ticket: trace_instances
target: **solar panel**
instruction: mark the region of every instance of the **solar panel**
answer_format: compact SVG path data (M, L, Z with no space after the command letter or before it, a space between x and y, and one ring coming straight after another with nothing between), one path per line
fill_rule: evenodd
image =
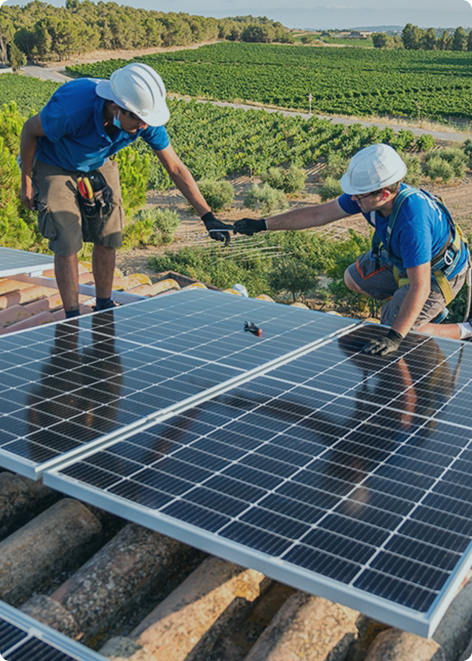
M7 661L106 661L104 657L59 633L3 602L0 602L0 659Z
M410 334L398 353L385 357L364 356L359 350L372 335L372 328L364 325L316 346L199 404L152 422L71 462L44 473L44 483L138 523L302 589L339 602L392 625L426 636L431 635L472 562L472 424L467 413L470 404L472 347L464 343Z
M0 247L0 277L8 276L21 273L40 273L54 266L54 256L35 253L4 247Z
M140 425L146 420L210 396L214 390L246 379L248 374L322 339L326 334L352 326L352 321L333 316L329 324L325 315L216 292L193 290L131 304L113 310L3 336L0 341L0 465L34 478L50 463ZM244 330L244 321L249 316L264 327L261 339Z

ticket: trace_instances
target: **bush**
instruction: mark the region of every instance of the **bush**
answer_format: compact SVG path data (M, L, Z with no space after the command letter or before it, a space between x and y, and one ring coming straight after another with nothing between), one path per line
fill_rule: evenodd
M467 163L467 157L463 150L457 148L452 147L443 149L439 152L441 157L451 165L453 169L455 177L460 178L464 176Z
M346 172L348 166L349 160L338 154L333 152L328 155L325 167L322 174L323 179L325 180L329 177L333 178L337 180Z
M449 163L438 154L434 154L426 160L424 169L426 174L433 180L440 179L446 182L454 178L454 170L450 163Z
M284 192L273 188L266 183L265 183L260 186L254 183L249 190L244 200L244 204L249 208L255 210L260 210L264 215L268 215L276 211L286 209L289 205Z
M324 181L319 191L320 196L323 202L337 197L342 194L341 184L340 186L339 180L331 176L327 176Z
M467 156L462 149L455 148L447 148L427 155L425 162L425 173L432 179L441 179L448 182L454 178L461 178L464 176L467 163Z
M268 168L270 169L261 175L262 181L273 188L281 190L287 193L297 193L301 191L305 185L306 175L303 169L293 164L287 170L277 167Z
M123 234L123 246L128 249L137 247L158 246L172 242L175 231L179 224L179 218L176 212L168 210L162 210L155 208L147 208L139 211L135 216L132 222L126 225Z
M146 154L140 154L129 145L117 153L116 158L119 168L123 207L126 214L143 205L146 200L146 193L149 176L150 157Z
M234 198L234 189L230 182L222 180L219 181L207 179L203 179L198 182L199 188L203 196L213 211L217 212L230 207Z
M317 281L315 270L311 266L296 258L288 257L278 261L274 269L269 275L269 283L272 288L278 292L287 291L291 293L294 302L301 296L305 295L316 287Z
M412 148L415 143L415 137L413 133L409 130L402 129L390 140L389 144L395 149L401 151L407 150Z
M402 154L402 158L407 166L407 173L404 179L406 183L416 187L419 185L422 177L422 170L421 161L418 156L407 153L406 154Z
M434 138L431 134L426 134L419 136L416 140L415 146L418 151L427 152L431 150L435 146L436 142Z

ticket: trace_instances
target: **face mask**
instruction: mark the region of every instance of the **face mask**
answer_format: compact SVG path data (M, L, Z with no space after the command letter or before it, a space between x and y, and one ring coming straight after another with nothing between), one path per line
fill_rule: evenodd
M122 130L122 127L120 121L118 117L118 115L114 115L113 118L113 125L117 128L121 130Z

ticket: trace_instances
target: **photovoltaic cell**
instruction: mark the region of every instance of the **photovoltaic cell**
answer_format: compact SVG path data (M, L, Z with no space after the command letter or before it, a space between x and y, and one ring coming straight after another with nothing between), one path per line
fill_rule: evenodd
M8 661L106 661L104 657L81 645L4 603L0 601L0 658Z
M14 249L4 247L0 247L0 277L9 276L22 273L39 273L54 266L54 260L53 256L49 255L40 254Z
M285 314L285 306L236 297L218 292L194 290L144 301L105 312L0 337L0 464L30 477L40 473L44 464L141 423L167 409L223 384L307 344L323 338L327 333L353 325L350 320L334 317L328 325L326 315L293 309ZM263 339L242 330L247 316L264 327Z
M471 563L472 551L472 424L465 414L470 400L472 347L462 343L410 334L398 353L385 357L366 356L359 351L377 329L362 325L228 391L123 438L45 475L45 483L137 522L301 588L345 604L388 623L424 635L430 635Z

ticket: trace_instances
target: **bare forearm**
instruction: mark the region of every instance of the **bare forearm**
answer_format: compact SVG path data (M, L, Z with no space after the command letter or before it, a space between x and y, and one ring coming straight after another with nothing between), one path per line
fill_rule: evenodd
M211 210L208 204L203 197L193 177L187 168L183 166L174 171L170 171L169 174L176 186L195 210L200 217L202 216Z
M266 219L267 228L270 230L300 230L313 227L319 227L330 223L347 215L341 208L335 199L334 201L316 206L310 206L292 210Z
M430 283L427 282L419 287L415 288L411 286L401 305L397 316L391 327L403 336L404 336L410 331L424 306L430 292Z

